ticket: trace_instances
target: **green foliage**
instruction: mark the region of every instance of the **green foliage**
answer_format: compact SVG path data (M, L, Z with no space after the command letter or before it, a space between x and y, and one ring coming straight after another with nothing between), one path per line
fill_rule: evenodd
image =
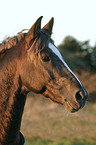
M92 47L90 46L89 41L89 40L82 42L81 42L77 40L73 37L71 36L67 36L62 43L62 45L61 43L58 47L62 52L64 56L64 58L68 63L71 68L75 71L79 71L82 70L83 69L87 70L90 69L92 71L96 71L96 46ZM75 67L76 68L72 68L74 63ZM79 69L81 70L78 69L81 68Z
M90 48L91 52L89 51L87 51L87 53L85 57L89 63L89 65L91 69L96 71L96 47L93 47L91 50Z
M71 51L75 51L80 50L80 45L78 41L73 37L71 36L67 36L64 40L60 46L59 44L59 48L64 49L69 49Z

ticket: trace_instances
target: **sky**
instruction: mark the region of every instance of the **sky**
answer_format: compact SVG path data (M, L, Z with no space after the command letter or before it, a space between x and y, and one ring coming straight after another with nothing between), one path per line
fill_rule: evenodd
M81 41L90 40L90 45L95 45L96 39L96 0L46 0L0 0L0 42L6 38L6 37L15 35L23 29L29 29L32 25L38 18L38 17L43 16L42 23L42 27L52 18L50 17L54 17L54 21L53 32L52 37L55 42L56 45L60 44L68 34L74 37L78 40Z

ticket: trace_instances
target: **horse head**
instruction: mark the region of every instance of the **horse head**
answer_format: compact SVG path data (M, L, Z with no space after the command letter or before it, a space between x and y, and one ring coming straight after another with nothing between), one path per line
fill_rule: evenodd
M84 106L88 95L87 92L79 80L76 76L68 66L64 60L61 53L58 49L54 44L53 40L51 38L53 23L54 19L52 18L41 30L41 21L42 17L40 17L33 25L26 35L23 41L23 51L24 51L20 64L20 74L22 82L23 87L26 91L30 92L30 91L34 92L38 94L42 94L46 97L48 97L54 101L63 105L68 111L73 112L77 111Z

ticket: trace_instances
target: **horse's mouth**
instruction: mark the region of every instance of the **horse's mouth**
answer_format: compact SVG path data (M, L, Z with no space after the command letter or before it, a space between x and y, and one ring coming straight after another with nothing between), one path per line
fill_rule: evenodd
M67 101L65 102L64 103L64 108L68 111L72 113L76 112L82 108L81 106L79 107L73 107L73 105L70 105L72 104Z

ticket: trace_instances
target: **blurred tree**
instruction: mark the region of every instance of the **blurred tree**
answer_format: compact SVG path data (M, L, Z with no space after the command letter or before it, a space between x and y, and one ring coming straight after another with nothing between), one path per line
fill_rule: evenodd
M61 45L59 45L59 48L64 49L66 49L72 51L76 51L80 50L80 45L78 41L73 37L71 36L67 36L63 41Z
M85 57L87 60L89 64L91 70L95 70L96 72L96 46L92 48L90 52L89 50L86 55L85 56Z
M89 40L82 42L81 42L77 40L73 37L71 36L67 36L63 41L58 47L60 49L64 56L65 61L67 61L69 66L75 71L79 71L80 73L80 70L84 69L87 70L85 69L95 70L96 72L96 45L93 47L91 47L89 43L91 42ZM73 65L74 63L74 67Z

